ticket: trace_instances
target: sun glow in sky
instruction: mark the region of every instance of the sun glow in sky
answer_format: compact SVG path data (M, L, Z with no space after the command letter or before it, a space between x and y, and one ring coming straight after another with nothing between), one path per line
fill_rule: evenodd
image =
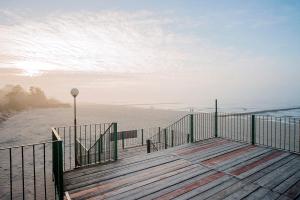
M205 98L210 99L220 96L225 99L232 99L233 94L237 94L234 101L258 100L266 103L273 101L294 103L300 100L299 82L297 76L300 72L300 2L295 0L281 1L200 1L196 0L180 1L145 1L141 0L111 1L44 1L31 0L27 1L0 1L0 56L1 86L9 83L34 84L41 85L54 96L58 95L67 98L65 94L74 84L83 89L88 90L87 94L98 90L116 90L118 94L123 93L121 100L125 102L140 101L158 101L178 99L183 102L196 104ZM132 98L134 91L138 91L148 98ZM85 101L100 102L101 97L91 100L91 96L86 95ZM111 97L118 98L117 94L110 93ZM8 75L8 70L15 71ZM80 78L73 74L81 74ZM104 103L111 102L107 98Z

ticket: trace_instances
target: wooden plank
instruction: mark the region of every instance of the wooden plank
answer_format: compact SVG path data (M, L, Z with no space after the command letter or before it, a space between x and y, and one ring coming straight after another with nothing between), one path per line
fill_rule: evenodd
M273 191L275 191L281 194L282 194L286 191L296 183L300 180L300 171L297 172L297 173L293 175L283 182L274 188Z
M187 166L191 166L191 164L185 161L181 160L178 161L173 163L173 165L168 164L161 166L156 167L141 171L142 172L131 174L130 176L120 177L106 181L101 182L100 184L94 185L82 191L76 192L72 192L72 197L83 196L86 194L102 194L109 191L116 189L120 187L124 187L130 184L131 185L137 182L142 181L164 174L184 168L185 170Z
M216 172L203 178L190 184L178 189L168 193L158 198L155 199L159 200L169 200L179 196L183 194L205 185L209 183L225 176L226 175L222 172Z
M250 184L254 181L265 175L269 173L288 162L296 157L295 155L291 155L263 169L240 181L225 189L214 194L207 199L214 200L220 200L233 193L238 190L244 186L248 184Z
M295 199L300 197L300 181L297 182L297 183L288 190L286 191L284 195L290 198Z
M250 163L229 171L229 173L238 177L241 178L241 179L246 177L249 176L257 171L262 169L272 164L285 157L289 155L290 154L278 151L273 151L273 152Z
M180 182L176 184L170 185L167 187L166 187L163 189L158 188L158 190L152 193L141 198L142 199L153 199L158 198L166 194L174 191L184 187L187 185L192 184L197 181L214 173L216 172L211 170L205 173L203 173L197 176L195 176L191 178Z
M226 182L227 180L231 179L231 176L227 175L222 176L224 177L219 178L208 183L200 186L200 187L195 188L190 191L188 191L185 193L173 199L183 200L181 199L189 199L195 196L203 193L206 192L211 189L214 188L222 183Z
M162 174L149 179L144 179L144 181L137 182L132 184L129 184L124 187L119 188L115 190L110 191L100 196L97 196L97 199L106 199L110 197L115 196L122 193L127 192L136 188L142 187L146 185L150 184L154 182L160 181L169 177L171 177L187 171L191 170L195 168L195 164L178 170L174 170L168 173Z
M143 160L140 162L135 162L123 165L123 164L118 165L114 165L117 163L113 163L105 165L97 165L90 168L90 173L89 170L84 169L84 171L80 170L74 170L74 172L71 177L69 174L68 178L65 178L66 183L75 179L83 177L94 174L100 173L105 174L105 173L108 174L114 173L115 171L119 171L125 169L131 168L138 165L142 165L147 163L151 163L155 161L163 160L168 159L179 159L174 156L166 155L165 156L161 156L152 158L151 159Z
M65 180L88 174L95 172L105 171L108 170L120 168L129 167L129 165L134 165L140 163L147 162L152 160L161 159L168 157L175 157L175 156L163 154L158 154L154 153L156 154L148 154L146 155L133 157L128 159L120 160L107 164L99 164L86 167L78 168L64 173Z
M180 156L184 158L193 160L195 158L199 155L206 155L200 158L210 159L205 157L212 155L214 157L218 155L214 155L212 152L216 153L221 152L224 150L230 150L236 148L241 148L242 146L246 146L245 144L237 143L227 143L222 145L216 146L212 148L202 150L201 153L197 152L196 153L183 156Z
M197 146L191 149L184 150L179 152L177 150L177 155L182 156L188 155L191 154L198 153L205 150L212 148L214 148L220 146L224 144L229 144L230 142L226 140L222 140L220 141L214 142L207 144L199 146Z
M110 199L139 199L139 198L143 199L143 197L147 199L147 195L149 195L158 191L163 190L172 186L176 186L185 181L189 181L196 177L196 178L207 173L212 172L208 169L200 166L196 166L198 167L194 169L193 170L184 172L178 175L173 176L153 183L145 186L136 188L133 190L128 191L118 195L107 198Z
M198 154L191 155L187 157L183 157L183 158L191 161L192 162L197 162L197 163L207 159L209 159L219 155L221 155L228 152L235 150L244 146L246 145L244 144L236 144L230 145L232 144L228 144L226 145L220 146L213 149L205 150L202 152Z
M234 159L227 161L218 165L214 166L214 169L221 170L219 171L224 171L228 169L239 165L244 164L249 161L253 159L257 158L264 155L265 154L271 151L271 149L262 149L260 148L253 151L249 152L243 156L239 156Z
M282 182L283 182L292 175L299 171L299 168L300 160L296 159L294 159L292 160L279 168L278 168L272 172L254 182L255 183L261 186L272 189L278 185Z
M275 200L294 200L290 198L283 195L282 195L277 199Z
M124 170L114 171L113 173L105 174L103 175L102 173L89 175L75 179L72 180L69 184L65 186L68 190L73 190L77 189L81 190L85 187L91 187L95 184L99 183L103 181L113 179L122 176L140 171L157 166L167 163L177 161L175 160L179 160L175 158L170 158L162 160L154 161L152 163L148 163L141 165L132 166L132 167L126 170Z
M275 193L269 190L270 189L263 188L259 188L259 189L253 192L246 197L242 199L246 200L250 200L265 199L273 199L271 200L277 199L280 195L277 193Z
M192 200L204 199L208 198L213 195L233 185L240 181L241 180L236 179L235 177L231 177L229 180L225 181L220 184L215 186L216 187L211 188L208 190L204 192L198 194L193 197L189 198Z
M77 176L73 178L68 178L70 179L65 180L65 185L75 184L79 181L82 181L91 178L99 177L98 178L102 177L109 176L118 172L130 169L142 168L145 164L146 165L152 166L152 164L156 163L157 165L161 163L165 163L165 161L172 162L180 159L173 157L163 157L165 158L161 158L152 160L148 160L144 162L140 162L132 165L127 165L126 167L118 168L114 169L116 168L107 169L107 170L94 171L89 174L83 173L85 174L81 174L81 176Z
M235 184L231 185L231 186L226 188L219 192L218 192L215 194L207 198L207 199L212 200L222 200L228 196L234 193L239 190L243 187L247 185L248 183L249 185L249 183L242 181L240 181Z
M212 158L202 161L201 163L205 165L212 166L223 162L229 160L238 156L244 155L245 153L256 149L256 147L254 146L249 146L251 145L247 146L231 151L218 156L216 156Z
M235 199L235 200L239 199L243 199L244 198L256 190L259 189L259 186L254 184L247 184L247 185L243 187L237 191L223 199L226 200L231 200Z
M292 160L295 159L296 156L294 155L290 155L274 163L273 164L261 169L261 170L256 171L255 173L251 174L251 176L248 176L242 179L243 182L246 182L251 183L268 174Z

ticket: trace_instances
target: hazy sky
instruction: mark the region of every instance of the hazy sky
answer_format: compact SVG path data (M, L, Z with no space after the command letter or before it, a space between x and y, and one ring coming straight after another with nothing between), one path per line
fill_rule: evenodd
M178 102L190 105L206 105L216 97L226 104L255 105L285 105L300 104L300 0L270 1L256 0L250 1L234 1L166 0L162 1L126 0L119 1L109 0L70 0L66 1L58 0L45 1L37 0L0 0L0 86L19 83L25 86L35 85L40 86L53 97L63 100L71 100L69 93L70 88L79 87L81 101L104 103L133 103Z

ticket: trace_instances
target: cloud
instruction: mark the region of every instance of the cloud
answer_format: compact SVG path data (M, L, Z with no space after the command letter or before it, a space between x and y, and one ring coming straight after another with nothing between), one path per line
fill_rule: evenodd
M0 56L0 67L8 67L22 69L25 75L36 75L43 71L51 71L55 70L70 71L116 72L137 73L144 72L148 73L168 71L176 72L185 71L197 71L209 68L244 65L260 63L264 60L257 58L230 47L219 47L208 40L182 30L188 27L202 26L205 20L200 21L184 18L178 18L173 12L160 13L160 14L148 11L127 12L117 11L81 12L56 12L37 17L30 15L30 12L18 13L5 10L0 15L6 16L6 22L0 23Z

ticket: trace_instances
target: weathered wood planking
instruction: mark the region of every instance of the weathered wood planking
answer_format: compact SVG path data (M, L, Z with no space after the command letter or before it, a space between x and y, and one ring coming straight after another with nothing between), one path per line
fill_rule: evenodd
M65 173L65 187L73 200L86 199L209 199L213 200L218 199L300 199L300 155L290 153L282 151L240 143L218 138L214 138L196 143L183 145L163 151L147 154L140 153L141 148L136 149L138 153L131 154L130 152L135 152L134 148L130 149L124 151L123 159L119 161L105 165L97 165Z

